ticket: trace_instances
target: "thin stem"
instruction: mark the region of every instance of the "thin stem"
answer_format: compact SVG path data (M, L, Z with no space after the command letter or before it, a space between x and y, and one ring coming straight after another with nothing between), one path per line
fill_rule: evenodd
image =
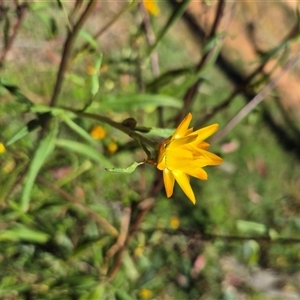
M93 39L96 40L98 38L110 27L126 12L132 8L132 7L138 3L138 0L134 0L126 6L118 13L106 24L95 34L93 35ZM78 49L73 57L73 61L75 59L78 54L84 51L89 49L91 47L89 43L86 43Z
M70 108L63 107L63 109L65 109L71 111L76 114L76 115L93 119L107 124L123 132L128 135L132 138L143 143L144 144L149 146L156 150L158 149L159 145L157 142L142 135L141 135L130 128L125 126L121 123L116 122L105 116L97 114L87 113L74 110Z
M116 260L115 260L114 264L107 275L107 277L111 280L112 280L120 267L124 251L126 249L126 245L127 241L129 228L130 224L131 214L131 208L129 207L125 207L124 209L124 213L121 221L120 232L119 236L116 242L107 252L105 257L104 266L105 266L109 264L111 258L117 254Z
M76 39L82 27L90 15L93 11L97 3L97 1L95 0L91 0L88 4L85 10L78 21L74 26L72 31L69 31L65 44L63 51L62 58L57 76L55 85L52 97L50 102L50 106L55 106L58 97L61 90L64 78L65 73L68 67L68 65L73 47Z
M156 38L152 29L151 25L150 16L143 3L142 2L140 6L143 14L143 23L145 30L147 41L149 46L151 47L155 45L156 39ZM158 78L160 74L159 59L158 53L155 49L152 53L151 51L150 57L152 72L155 78ZM163 128L164 127L163 120L163 109L160 105L157 109L158 117L158 126Z
M16 6L17 11L18 19L15 25L14 26L12 35L11 35L7 44L3 51L3 52L0 58L0 69L4 63L6 57L8 53L12 47L13 43L15 40L17 36L19 30L24 19L26 11L28 7L27 3L25 2L20 5L16 2Z
M223 14L223 12L225 8L225 2L224 0L220 0L218 6L217 5L216 15L210 32L206 38L207 41L211 39L216 36L219 25L220 25ZM199 77L188 89L183 97L184 107L189 108L196 94L200 84L201 80ZM203 55L195 69L196 73L197 72L203 69L213 55L214 52L217 46L214 46L207 52ZM175 119L176 123L179 123L186 111L182 110L183 111L179 112Z
M242 242L250 240L254 240L258 242L265 242L275 244L293 244L300 243L300 238L281 238L283 237L273 238L268 235L259 236L255 236L225 235L220 235L216 234L204 233L194 230L187 230L179 228L175 230L163 229L162 228L161 232L173 236L183 235L189 238L193 237L200 240L204 241L208 241L221 240L232 242ZM148 233L154 233L158 229L150 229L146 230L142 230L139 232Z
M231 119L223 129L215 134L210 140L210 141L214 142L220 140L225 136L253 110L256 106L262 102L270 91L274 89L284 74L294 67L300 58L300 55L298 54L288 61L280 73L272 80L246 105Z

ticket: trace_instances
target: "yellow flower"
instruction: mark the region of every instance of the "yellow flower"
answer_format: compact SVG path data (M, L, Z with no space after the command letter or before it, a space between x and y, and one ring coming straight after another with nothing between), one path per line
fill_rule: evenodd
M152 296L152 291L148 289L144 288L143 288L139 291L139 295L141 299L150 299Z
M110 142L107 147L108 152L111 154L115 153L118 149L118 145L114 142Z
M170 221L170 225L173 229L177 229L179 227L180 223L178 218L176 217L172 217Z
M105 129L101 126L97 125L95 126L91 129L90 134L93 139L103 139L105 137L106 133Z
M151 14L155 16L159 15L160 11L159 7L158 6L154 0L143 0L143 3L147 11Z
M6 149L5 148L4 144L0 142L0 154L4 153Z
M196 201L195 196L190 184L190 176L192 176L202 180L207 180L207 174L202 168L208 165L217 165L222 163L223 161L219 156L207 151L209 144L203 141L214 133L218 128L218 124L213 124L193 132L193 128L188 128L192 118L192 114L190 112L177 128L173 135L163 142L159 148L157 164L157 168L163 171L163 178L167 197L172 197L175 179L188 198L195 204Z

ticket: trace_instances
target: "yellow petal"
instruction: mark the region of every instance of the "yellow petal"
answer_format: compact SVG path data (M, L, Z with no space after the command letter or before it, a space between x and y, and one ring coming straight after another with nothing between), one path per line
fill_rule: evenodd
M208 137L215 133L217 130L219 125L217 124L213 124L206 127L200 129L193 132L193 134L197 134L198 135L197 142L203 141L204 140Z
M168 150L174 148L191 143L197 139L197 135L191 135L187 136L173 140L169 145L168 148Z
M183 191L193 204L195 204L196 201L195 196L190 184L189 180L189 176L182 172L178 171L174 172L172 172L175 178L175 179Z
M172 196L174 187L175 179L171 171L170 172L167 168L163 170L163 177L166 193L168 198Z
M179 170L183 171L187 168L193 169L192 168L197 168L197 164L194 164L194 161L193 156L191 151L180 148L176 148L178 149L173 149L168 151L166 156L165 163L167 168L172 171Z
M195 177L202 180L207 180L208 177L206 171L205 172L202 168L199 168L195 169L186 171L187 174L191 176Z
M174 149L168 151L165 160L165 167L172 171L177 171L175 170L184 171L196 169L209 165L214 165L220 164L207 155L207 153L211 153L207 151L201 149L197 149L193 151L186 146ZM220 158L212 153L213 158Z
M165 163L165 159L161 160L157 165L157 167L159 170L163 170L167 168L166 164Z
M183 120L177 128L172 137L172 139L177 139L182 137L185 136L188 129L188 127L192 119L192 115L193 114L189 113L188 114Z
M200 148L205 150L209 148L210 146L210 144L206 142L200 142L197 146L197 148Z
M222 163L223 161L223 159L218 156L217 155L205 150L199 149L198 150L199 152L208 159L211 161L207 164L210 165L217 165Z
M161 170L164 170L162 169L166 168L165 163L165 157L166 153L165 144L161 144L161 147L160 145L157 161L157 168Z

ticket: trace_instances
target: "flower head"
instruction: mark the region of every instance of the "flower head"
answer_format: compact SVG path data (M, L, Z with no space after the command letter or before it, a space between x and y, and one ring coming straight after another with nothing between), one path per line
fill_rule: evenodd
M190 176L192 176L202 180L207 180L207 174L202 168L209 165L217 165L223 162L222 158L208 151L209 144L203 141L208 137L212 135L218 128L218 124L213 124L193 132L193 128L188 128L192 118L192 114L190 112L184 119L175 131L173 135L163 142L160 147L158 153L157 168L163 171L163 178L167 197L172 197L175 179L188 198L195 204L196 200L195 196L190 184Z
M93 139L100 140L104 138L106 134L106 133L105 129L101 126L99 125L97 125L91 128L93 129L90 130L90 134Z
M160 14L160 10L159 7L154 0L143 0L143 3L147 11L151 14L155 16L156 16Z

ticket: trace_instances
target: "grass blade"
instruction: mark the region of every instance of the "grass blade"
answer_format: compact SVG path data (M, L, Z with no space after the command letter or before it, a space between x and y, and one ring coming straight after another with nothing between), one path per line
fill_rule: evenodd
M48 157L55 147L55 142L58 132L58 121L54 118L53 126L48 135L43 138L40 143L34 155L30 164L27 176L25 183L21 200L21 211L27 211L29 207L30 197L33 186L37 175L42 166Z
M158 94L134 94L132 95L128 95L110 96L103 99L102 98L99 104L99 107L102 111L105 110L111 109L115 111L128 111L128 109L138 109L153 110L158 106L162 107L166 107L181 108L182 104L179 100L174 97Z
M104 156L93 148L91 146L83 144L82 143L70 140L62 139L57 139L55 144L59 147L76 152L90 158L91 159L102 165L108 166L109 167L111 166L111 162Z
M172 14L168 20L166 24L162 29L158 35L155 43L150 49L149 54L156 48L158 44L166 34L168 31L172 26L183 14L186 8L191 1L192 0L183 0L174 10Z

